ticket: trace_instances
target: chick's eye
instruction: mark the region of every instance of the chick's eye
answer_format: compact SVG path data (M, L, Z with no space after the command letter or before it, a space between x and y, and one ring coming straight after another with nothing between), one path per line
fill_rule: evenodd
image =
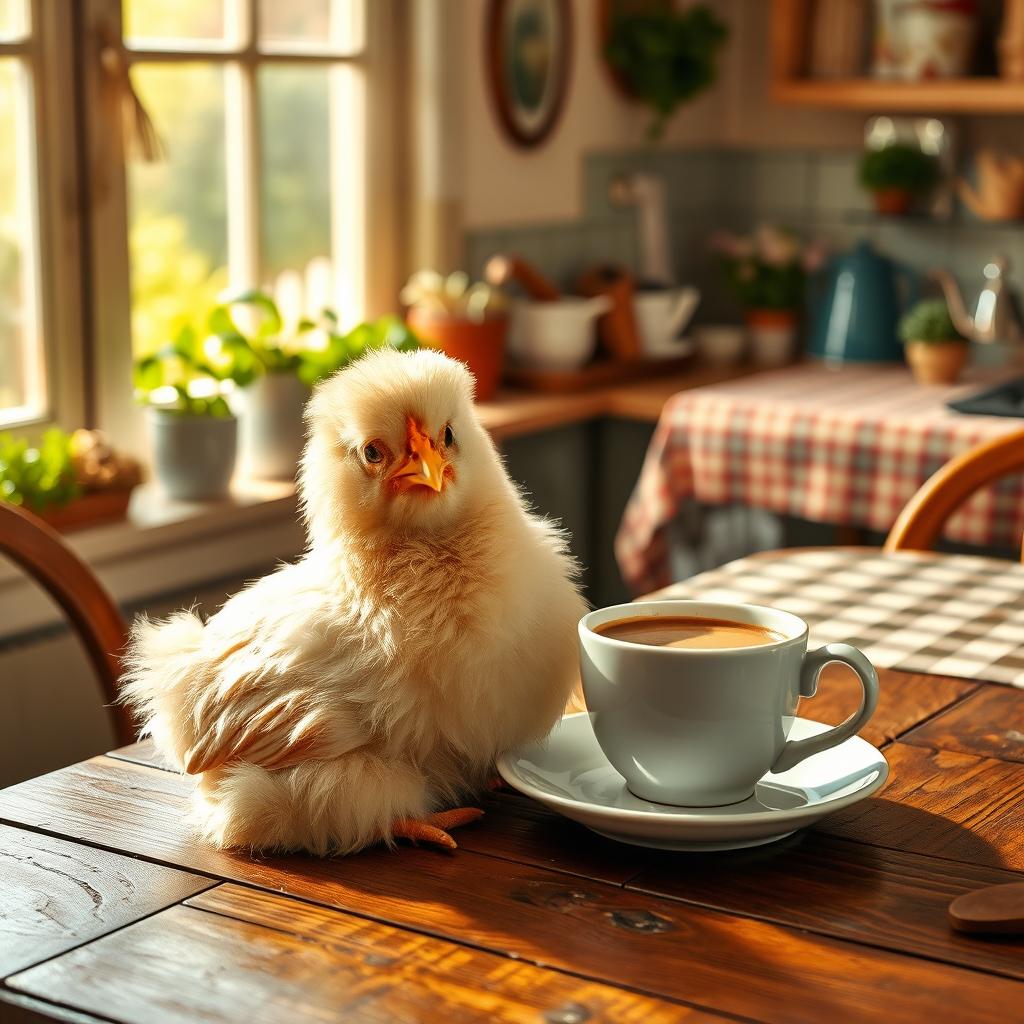
M380 463L383 459L383 455L379 448L374 443L370 443L364 446L363 455L367 463L374 464Z
M451 447L454 443L454 435L450 424L445 427L443 440L446 447Z

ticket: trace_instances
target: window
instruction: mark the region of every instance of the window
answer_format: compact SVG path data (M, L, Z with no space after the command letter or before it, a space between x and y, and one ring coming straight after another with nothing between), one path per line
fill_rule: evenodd
M40 127L47 54L43 51L37 7L24 0L0 0L0 427L42 421L50 414L53 389L45 340L55 325L44 317L44 290L41 251L44 205L47 201L44 135Z
M400 129L394 106L394 67L401 5L387 0L91 0L65 5L43 0L0 0L0 425L57 419L70 428L88 419L130 446L138 428L131 395L131 360L173 338L185 323L202 329L207 312L226 288L264 287L294 316L330 305L350 323L382 310L396 292L394 212ZM373 222L373 261L367 260L369 222ZM48 182L47 162L58 169Z
M135 155L129 160L128 197L133 351L152 351L212 306L226 286L262 286L297 317L331 304L353 321L363 313L363 165L356 155L363 151L363 12L360 0L233 0L189 0L172 4L157 0L123 0L123 34L134 92L154 123L163 158L150 163Z

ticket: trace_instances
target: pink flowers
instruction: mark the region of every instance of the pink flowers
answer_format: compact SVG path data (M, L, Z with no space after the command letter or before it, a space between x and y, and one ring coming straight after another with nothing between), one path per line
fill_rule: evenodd
M716 232L709 241L711 249L720 254L727 279L746 308L794 309L801 303L805 275L820 269L828 254L820 240L805 244L797 235L778 226L765 224L758 226L752 235L743 236L724 231Z
M752 235L739 235L724 231L716 232L710 239L710 248L728 259L741 263L748 261L753 264L762 263L772 267L783 268L798 263L807 272L812 272L822 267L828 252L820 239L804 245L794 233L774 225L764 224L757 227Z

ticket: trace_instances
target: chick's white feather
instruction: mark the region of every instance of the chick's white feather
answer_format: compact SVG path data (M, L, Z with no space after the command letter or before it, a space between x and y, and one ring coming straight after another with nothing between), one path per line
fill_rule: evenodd
M528 511L473 410L471 380L462 366L434 352L372 354L318 387L307 409L309 436L301 469L301 492L310 540L306 555L241 591L207 622L186 611L156 623L141 618L132 630L124 692L164 754L183 771L199 776L194 814L202 833L221 846L343 853L389 837L395 821L426 816L481 786L499 752L543 736L557 719L577 677L575 624L586 609L575 584L576 568L557 529ZM420 488L398 494L363 456L367 442L402 455L410 416L433 438L451 427L454 442L445 452L451 477L439 495Z

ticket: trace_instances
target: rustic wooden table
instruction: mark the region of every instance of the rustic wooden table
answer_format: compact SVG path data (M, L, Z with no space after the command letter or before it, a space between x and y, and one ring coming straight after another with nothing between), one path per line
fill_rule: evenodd
M486 798L486 818L458 833L460 849L450 854L422 848L374 849L350 858L260 857L220 852L192 839L186 819L190 781L162 767L146 742L90 760L0 792L0 1020L231 1021L536 1021L540 1024L741 1020L818 1023L848 1021L1007 1022L1024 1020L1024 940L965 937L948 929L946 907L957 895L991 884L1024 880L1024 693L1005 686L883 670L880 708L863 735L884 750L893 772L882 793L780 843L747 851L701 855L660 853L608 842L508 791ZM856 684L837 675L813 702L813 718L838 722L857 701Z

